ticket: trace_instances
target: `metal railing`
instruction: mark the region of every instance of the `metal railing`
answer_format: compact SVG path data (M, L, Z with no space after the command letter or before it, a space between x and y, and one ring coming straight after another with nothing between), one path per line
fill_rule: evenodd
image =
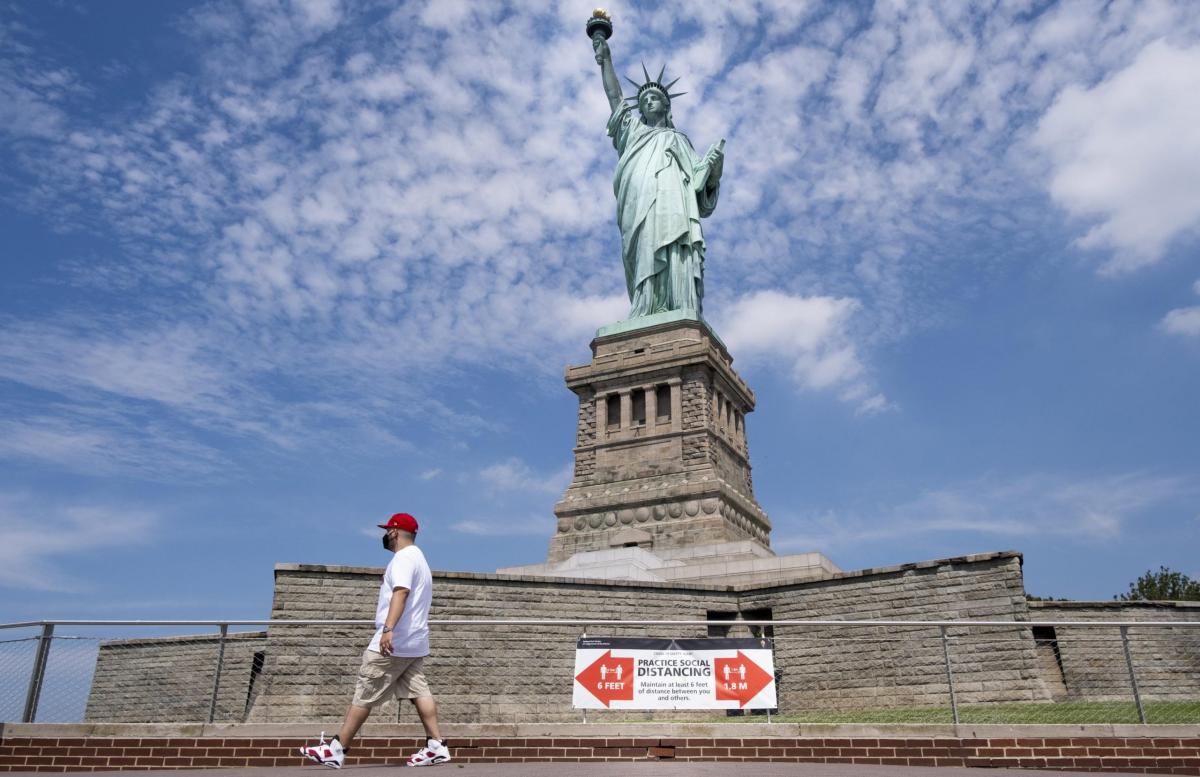
M446 719L479 722L580 720L570 705L575 638L581 635L688 637L749 634L773 639L779 704L774 719L806 722L943 723L1200 723L1200 621L759 620L515 619L433 619L428 672ZM0 624L0 722L298 722L340 718L348 702L360 654L374 629L371 620L61 620ZM602 711L584 719L711 719L722 711L645 713ZM395 705L387 713L402 719L406 708ZM196 635L197 626L214 631Z

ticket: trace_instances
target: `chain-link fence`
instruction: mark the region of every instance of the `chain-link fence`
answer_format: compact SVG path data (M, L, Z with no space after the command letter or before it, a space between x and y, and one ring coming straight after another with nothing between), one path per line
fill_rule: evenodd
M767 720L817 723L1200 724L1200 622L794 621L726 621L433 620L430 653L425 665L444 721L485 723L550 722ZM370 621L270 621L45 622L0 625L0 722L338 722L350 700L361 654L374 629ZM716 710L686 711L577 710L571 703L576 639L582 635L673 638L756 636L773 646L778 709L767 711ZM412 706L391 703L376 711L375 720L417 721Z

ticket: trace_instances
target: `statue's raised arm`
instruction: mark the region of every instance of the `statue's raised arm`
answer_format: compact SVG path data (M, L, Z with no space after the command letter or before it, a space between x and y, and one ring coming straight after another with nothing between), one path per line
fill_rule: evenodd
M687 136L674 128L670 100L684 94L669 92L677 80L664 83L665 65L654 79L642 65L643 84L629 79L638 91L629 98L623 96L607 42L612 34L612 20L603 9L596 9L587 26L611 111L607 131L619 156L614 178L618 224L622 238L622 256L631 308L628 320L677 311L674 316L701 319L705 246L700 220L711 215L717 204L724 157L724 140L712 145L702 157L696 152Z
M611 60L611 53L606 39L611 36L612 30L611 22L606 11L598 8L594 12L587 29L592 40L596 63L600 65L603 87L609 102L611 111L615 112L622 103L624 98L619 81Z

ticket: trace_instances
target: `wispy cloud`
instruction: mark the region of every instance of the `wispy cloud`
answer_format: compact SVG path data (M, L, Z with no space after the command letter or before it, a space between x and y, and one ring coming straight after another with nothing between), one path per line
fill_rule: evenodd
M479 473L479 477L487 487L497 490L561 495L570 482L573 469L571 463L552 473L538 473L521 459L514 457L486 467Z
M465 534L483 537L516 536L534 536L548 538L553 535L555 528L555 519L551 516L531 516L519 518L513 518L501 515L494 517L459 521L451 525L452 530Z
M71 471L105 475L129 473L153 480L185 480L201 478L228 468L228 457L215 448L192 439L185 430L157 420L127 418L102 411L88 413L69 406L42 408L43 413L34 413L18 418L0 418L0 458L32 461Z
M150 540L158 522L158 516L150 511L133 508L38 501L25 494L0 492L0 587L40 591L67 592L94 589L94 584L70 572L70 560L112 548L141 544Z
M1106 543L1119 540L1126 523L1140 512L1174 497L1198 491L1200 484L1194 478L1155 476L1139 473L1128 473L1109 477L1073 480L1069 478L1035 475L1008 480L989 478L926 491L908 503L880 507L875 513L827 514L804 517L797 523L805 528L789 533L779 532L772 546L787 550L835 550L867 543L894 542L898 539L939 535L976 535L981 537L1019 539L1026 542L1039 537Z
M68 121L62 105L65 99L83 90L78 78L70 68L60 66L49 57L39 52L36 45L39 41L14 13L8 18L0 18L0 136L50 138L61 132Z

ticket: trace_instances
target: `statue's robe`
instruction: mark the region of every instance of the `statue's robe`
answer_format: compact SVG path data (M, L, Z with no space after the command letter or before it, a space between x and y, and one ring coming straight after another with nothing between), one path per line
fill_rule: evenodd
M631 304L630 318L671 310L689 310L701 314L703 291L703 267L705 244L699 219L713 213L719 193L719 183L709 179L707 168L697 156L687 136L671 127L649 127L628 103L620 105L611 116L607 130L619 155L614 183L626 281Z

